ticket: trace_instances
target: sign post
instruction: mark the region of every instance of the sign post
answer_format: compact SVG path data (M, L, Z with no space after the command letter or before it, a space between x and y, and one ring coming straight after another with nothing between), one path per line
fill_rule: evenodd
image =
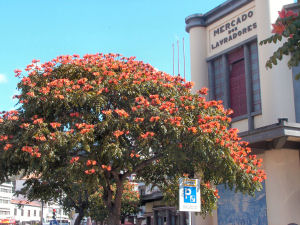
M191 225L191 212L200 212L201 210L200 189L200 180L198 179L180 178L179 181L179 211L185 211L189 212L189 224Z

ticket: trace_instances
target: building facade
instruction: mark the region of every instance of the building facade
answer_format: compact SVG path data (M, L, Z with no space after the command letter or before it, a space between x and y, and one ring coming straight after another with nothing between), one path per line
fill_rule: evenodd
M13 186L11 182L7 182L5 183L0 184L0 220L10 218L11 216L12 206L10 203L11 200L13 195L13 190L12 192Z
M38 202L31 202L24 200L17 199L13 199L11 200L12 208L12 215L11 217L19 224L25 225L26 224L39 224L41 220L41 204Z
M23 186L25 179L17 179L12 182L8 182L0 184L0 222L6 220L13 221L12 223L23 225L32 224L40 224L42 218L44 224L49 224L52 219L53 221L53 210L57 211L56 212L56 220L61 224L69 224L70 221L69 216L62 208L59 204L53 203L47 203L43 204L38 201L29 202L24 196L20 195L18 196L14 195L16 191L20 190Z
M299 159L300 139L300 82L294 79L295 74L299 73L300 68L289 69L287 65L288 57L284 57L282 61L271 69L266 69L265 64L267 60L281 44L260 45L259 42L271 36L272 26L278 16L278 12L284 7L293 10L297 10L297 5L291 0L228 0L219 6L204 14L194 14L186 18L186 30L190 35L191 79L195 84L195 89L199 89L204 86L209 88L209 99L223 100L225 107L234 109L232 117L232 127L239 129L239 134L244 140L249 142L253 152L264 160L264 169L267 174L267 179L263 185L264 189L253 198L226 190L223 186L219 186L221 198L218 204L218 208L213 215L204 220L199 216L193 216L194 224L212 225L247 224L270 224L275 225L300 224L300 163Z

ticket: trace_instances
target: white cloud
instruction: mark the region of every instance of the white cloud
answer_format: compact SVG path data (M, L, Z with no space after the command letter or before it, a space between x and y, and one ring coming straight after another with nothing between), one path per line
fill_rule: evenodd
M4 74L0 74L0 83L6 83L7 81L7 79L5 75Z

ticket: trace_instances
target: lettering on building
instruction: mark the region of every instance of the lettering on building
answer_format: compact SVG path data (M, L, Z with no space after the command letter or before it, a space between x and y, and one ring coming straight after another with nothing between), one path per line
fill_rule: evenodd
M211 50L217 49L219 47L236 39L237 38L242 36L253 31L253 30L257 29L257 24L254 19L254 10L252 9L230 20L218 27L210 31L211 41Z

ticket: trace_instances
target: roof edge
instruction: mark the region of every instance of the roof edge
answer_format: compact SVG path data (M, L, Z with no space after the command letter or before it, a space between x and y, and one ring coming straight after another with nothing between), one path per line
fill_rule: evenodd
M236 10L249 3L253 1L254 0L227 0L227 1L216 7L204 14L193 14L185 18L186 27L186 31L189 32L192 27L200 26L201 27L205 27Z

